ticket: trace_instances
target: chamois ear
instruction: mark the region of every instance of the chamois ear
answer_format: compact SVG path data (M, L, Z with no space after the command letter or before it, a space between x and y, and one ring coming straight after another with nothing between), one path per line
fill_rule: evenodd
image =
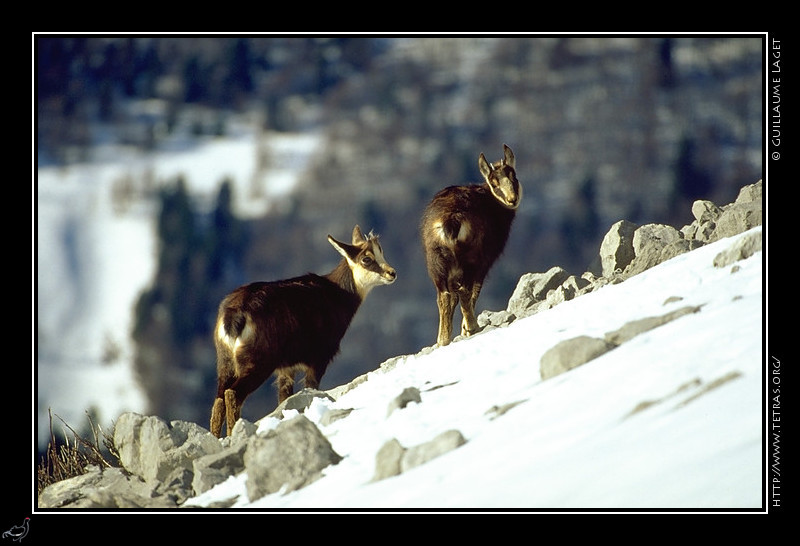
M514 154L510 147L503 143L504 153L504 163L512 168L515 168L515 159Z
M359 226L360 225L355 225L354 229L352 233L352 245L358 245L363 244L366 240Z
M488 180L489 176L492 172L492 168L486 159L482 152L479 157L478 163L479 169L483 177Z
M356 247L339 241L334 238L330 235L327 236L328 240L332 246L336 249L339 254L349 261L353 261L359 252L359 249Z

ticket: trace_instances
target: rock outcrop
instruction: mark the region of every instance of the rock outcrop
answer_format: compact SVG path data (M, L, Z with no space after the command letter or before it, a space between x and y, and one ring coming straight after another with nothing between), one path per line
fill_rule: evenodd
M247 472L247 493L251 501L268 494L302 488L317 479L324 470L342 460L316 425L301 413L318 397L336 398L367 380L365 375L327 392L304 390L290 398L264 420L280 419L285 409L301 412L260 433L258 425L239 419L230 437L219 439L197 424L179 421L167 422L157 417L126 413L116 421L113 437L121 468L87 468L85 474L47 486L38 497L39 508L175 508L187 506L186 502L234 476ZM651 224L640 226L623 220L614 224L606 235L600 249L601 276L586 272L577 277L556 266L544 273L523 274L504 311L485 311L477 318L483 332L506 325L607 285L618 283L678 255L717 240L738 234L762 224L762 182L743 187L734 203L720 207L708 201L696 201L691 209L696 220L679 230L670 226ZM581 336L561 342L545 353L540 363L543 380L565 372L598 357L643 332L701 310L694 306L685 306L661 315L631 322L601 338ZM389 440L377 453L373 481L392 477L466 443L458 430L450 430L421 445L404 447L396 440ZM762 249L760 231L741 239L714 259L715 267L728 267ZM419 390L407 389L387 403L387 416L422 401ZM348 416L350 410L335 410L320 417L321 426ZM376 372L390 371L403 355L383 362ZM514 405L491 409L499 415ZM419 353L425 354L437 349L429 346ZM222 503L222 507L233 505L235 498Z
M616 284L681 254L715 241L742 233L762 223L762 180L741 189L737 198L733 203L720 207L709 201L696 201L692 208L693 222L679 230L671 226L660 224L639 225L625 220L615 223L603 238L599 253L602 272L600 277L586 271L579 276L572 275L557 266L544 273L527 273L522 275L504 311L484 311L478 316L479 326L487 330L508 324L517 319L526 317L609 284ZM753 252L760 248L760 233L748 248L740 252Z

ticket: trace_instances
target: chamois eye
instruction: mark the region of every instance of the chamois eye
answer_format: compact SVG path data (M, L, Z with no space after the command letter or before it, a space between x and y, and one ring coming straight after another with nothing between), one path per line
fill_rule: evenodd
M373 263L373 259L372 258L368 256L364 256L361 260L362 265L367 266L368 266Z

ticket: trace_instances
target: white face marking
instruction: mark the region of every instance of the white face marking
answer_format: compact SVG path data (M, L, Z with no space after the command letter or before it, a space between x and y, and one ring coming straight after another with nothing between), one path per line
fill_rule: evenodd
M487 180L490 190L500 204L512 210L518 208L521 201L522 193L522 186L518 184L515 189L514 182L509 177L504 177L495 181Z
M386 261L383 255L380 245L376 242L371 242L368 250L365 255L374 261L379 267L380 271L375 271L361 264L361 258L355 263L347 257L359 295L363 298L368 294L370 290L376 286L384 284L392 284L395 280L395 276L390 274L393 270Z
M382 284L392 284L396 278L396 271L385 261L382 250L377 238L370 233L369 237L365 239L361 233L357 225L354 233L352 245L346 245L337 241L329 235L328 240L346 261L351 271L356 289L362 301L373 287Z

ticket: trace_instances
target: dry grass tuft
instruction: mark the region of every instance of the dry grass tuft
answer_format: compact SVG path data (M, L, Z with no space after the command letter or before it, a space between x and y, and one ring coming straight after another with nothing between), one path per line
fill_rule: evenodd
M95 424L87 413L91 432L92 440L88 440L79 436L64 420L56 416L72 434L72 440L65 435L63 442L58 442L53 431L53 416L50 412L50 440L46 451L37 468L37 496L47 486L60 481L84 474L88 466L93 465L103 468L118 466L119 456L113 444L113 437L103 431L100 426ZM115 463L109 462L110 457L114 459Z

